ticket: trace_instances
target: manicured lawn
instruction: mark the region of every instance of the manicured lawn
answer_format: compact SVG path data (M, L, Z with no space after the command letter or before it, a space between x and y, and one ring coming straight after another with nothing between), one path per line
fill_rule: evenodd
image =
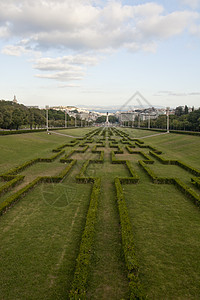
M198 299L200 295L200 288L199 284L200 278L200 211L191 201L186 198L172 185L157 185L150 183L146 184L145 182L134 186L133 185L125 186L125 195L135 238L136 251L140 267L140 278L148 299Z
M92 187L92 183L84 184L77 184L75 178L86 159L99 159L99 154L90 152L96 141L104 137L99 135L93 137L94 141L89 143L89 147L85 153L74 153L70 158L78 161L64 180L59 183L46 183L40 184L0 217L0 237L1 241L0 262L0 281L1 299L67 299L73 279L77 256L79 252L81 237L85 225ZM139 176L139 183L122 185L132 227L136 254L140 266L139 277L147 299L200 299L200 211L191 200L171 184L153 184L143 169L139 166L138 161L144 159L141 154L129 154L119 136L115 133L112 137L116 139L124 150L124 154L116 154L116 159L129 160L132 166ZM129 291L126 266L124 260L121 237L121 233L114 181L115 177L125 177L130 176L125 164L111 164L111 152L118 148L109 148L108 130L106 136L105 147L98 147L97 150L104 151L104 163L91 163L86 170L85 176L101 177L101 191L99 199L95 237L91 259L86 298L91 299L128 299ZM61 135L54 134L48 135L44 132L0 137L0 172L2 173L31 159L38 157L50 157L54 154L51 150L74 139L64 135L83 136L88 132L92 132L95 128L77 128L55 131ZM139 138L146 144L157 148L164 152L160 155L167 159L178 159L200 170L200 137L175 134L160 135L157 132L124 128L118 129L132 137ZM65 154L50 163L40 162L25 169L20 174L25 175L25 179L20 185L15 187L1 198L1 202L39 176L54 176L58 174L66 167L68 163L61 163L59 159L73 149L83 149L78 144L74 147L64 148ZM171 165L164 165L152 157L155 163L147 166L158 176L176 177L180 179L197 193L200 191L191 184L190 180L193 175L177 166ZM135 150L149 154L149 149L136 146ZM5 183L0 181L0 188Z
M0 229L1 233L1 250L0 254L1 268L0 273L1 299L65 299L69 291L75 265L75 260L78 254L79 246L82 230L84 226L89 200L90 191L91 189L90 185L79 185L74 182L73 176L58 184L44 184L37 187L18 203L7 213L1 217Z

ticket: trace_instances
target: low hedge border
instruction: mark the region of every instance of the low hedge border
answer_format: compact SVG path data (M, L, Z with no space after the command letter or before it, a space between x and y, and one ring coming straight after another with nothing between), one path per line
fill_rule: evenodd
M149 151L149 153L162 163L164 164L171 165L177 165L182 168L186 170L192 174L197 175L195 176L200 176L200 171L186 164L185 163L178 160L167 160L163 158L159 155L151 151Z
M0 130L0 135L3 135L1 136L5 135L20 134L28 133L41 132L46 131L46 129L33 129L31 130L5 130L7 131Z
M76 162L76 160L74 160L57 176L47 177L38 177L34 180L18 191L14 194L9 197L3 202L0 205L0 215L2 215L4 213L12 206L22 198L31 190L37 185L42 182L59 182L63 180L69 172Z
M175 186L183 193L188 197L198 206L200 206L200 196L194 191L181 181L180 179L176 178L175 177L174 182Z
M154 152L154 153L158 154L162 154L162 151L161 151L156 148L149 145L139 144L141 143L136 142L135 144L140 148L148 148Z
M22 180L23 182L23 180L25 176L21 175L18 175L16 176L9 181L7 183L0 187L0 196L1 196L7 192L15 186L19 184Z
M64 162L63 163L72 161L74 159L70 159L71 156L75 153L82 153L86 152L86 151L89 147L89 145L85 145L83 149L74 149L69 152L69 153L64 156L64 158L62 158L61 157L60 162Z
M196 187L200 189L200 178L198 177L196 178L191 178L191 182L195 185L196 185Z
M93 183L92 193L91 193L89 209L87 214L85 227L82 235L79 253L76 261L76 265L72 287L69 294L69 299L86 299L86 293L88 277L90 269L91 258L93 253L93 247L94 241L96 220L97 218L98 200L100 192L101 182L101 178L91 177L85 177L84 174L89 164L93 162L92 160L86 160L83 164L79 173L76 177L76 181L79 183Z
M149 156L145 153L141 151L132 150L129 146L126 146L127 151L131 154L138 154L142 156L143 156L144 160L142 161L146 160L144 161L149 164L153 164L154 162L151 158L150 156Z
M117 148L118 147L118 143L109 142L109 147L112 148Z
M144 144L144 141L140 140L141 139L133 138L129 137L129 140L134 141L139 144L141 145Z
M19 173L30 166L36 163L41 162L51 162L53 161L58 157L63 154L64 154L65 151L63 150L59 152L52 156L48 158L37 158L30 160L19 166L15 167L15 168L10 170L6 173L1 175L1 177L4 175L14 175Z
M139 267L135 252L135 248L134 243L132 228L125 200L121 183L119 178L115 178L115 184L117 199L118 210L120 219L121 231L122 243L126 266L128 271L129 287L130 295L129 299L145 299L143 293L141 285L139 279L138 275Z
M74 275L74 279L72 284L72 288L69 294L69 299L86 299L86 295L87 283L90 269L91 259L93 252L93 248L95 232L95 228L97 216L98 204L98 200L100 192L101 181L100 178L95 178L90 199L90 203L86 219L86 222L83 234L82 235L80 247L79 254L76 261L77 261Z
M153 182L153 183L158 184L173 184L184 194L188 197L193 200L194 203L198 206L200 206L200 196L195 192L179 179L178 178L168 177L160 177L156 176L154 172L142 161L139 161L139 164L145 171L149 176Z
M52 150L54 152L59 152L64 148L69 147L73 147L79 143L78 141L74 141L72 142L71 140L71 142L63 144L64 145L59 146L59 147Z
M120 182L124 184L137 183L139 180L139 178L135 171L133 169L131 164L129 160L117 160L115 154L115 153L113 150L111 153L111 163L114 164L125 164L131 176L124 177L120 177Z

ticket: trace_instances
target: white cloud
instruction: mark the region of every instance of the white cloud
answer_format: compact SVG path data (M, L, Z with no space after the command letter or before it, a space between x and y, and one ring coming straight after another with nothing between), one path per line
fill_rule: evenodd
M125 47L137 43L139 46L145 42L147 36L151 43L158 38L167 38L174 35L181 34L190 23L196 17L194 12L184 11L178 11L168 14L164 13L164 7L152 2L139 5L123 5L121 1L109 1L100 6L94 5L92 1L77 0L75 1L67 0L63 1L51 0L36 0L22 1L8 0L0 2L0 13L1 25L0 32L3 30L10 33L10 35L18 39L27 38L29 45L38 47L42 49L59 48L59 47L76 50L89 50L93 49L100 50L104 49Z
M69 84L61 84L57 86L60 88L76 88L81 86L79 85L77 85L73 83Z
M193 9L197 8L200 4L200 0L179 0L183 5L187 5L193 8Z
M67 70L69 71L64 71L60 72L45 74L36 74L35 76L39 78L52 79L59 81L64 81L62 82L77 80L82 80L84 78L85 74L84 72L75 70Z
M61 57L53 58L45 57L47 58L40 58L35 60L34 68L41 71L52 71L52 73L46 74L37 74L36 77L52 79L55 79L61 81L82 80L86 73L86 69L85 71L86 66L93 66L97 64L99 60L98 57L87 55L82 55L78 54L80 55L70 55ZM60 72L55 72L55 71L59 71Z
M200 37L200 25L193 24L190 28L190 30L191 34L195 35L199 37Z
M27 49L23 46L15 45L8 45L2 48L1 53L12 56L20 56L24 54L32 56L40 56L41 54L40 52Z
M133 52L139 51L156 52L158 42L183 33L187 28L189 33L198 35L200 31L198 21L200 17L198 13L189 10L167 13L162 5L152 2L136 5L125 5L122 0L105 1L93 0L23 0L18 1L14 0L7 0L5 1L0 1L0 37L10 43L2 49L2 53L9 55L21 56L19 55L44 56L34 60L34 68L43 72L51 72L47 74L37 74L36 77L53 79L61 81L81 80L86 75L86 67L97 65L102 58L97 53L108 53L123 48ZM72 53L72 55L54 58L44 57L47 50L56 50L60 50L64 53ZM179 0L192 6L197 4L200 1ZM38 53L39 49L43 54Z
M155 96L171 96L182 97L195 96L199 96L200 94L200 92L186 92L182 93L184 92L167 91L160 91L156 93Z
M174 12L165 16L154 16L151 18L140 21L138 25L139 30L142 34L148 38L168 38L182 33L193 20L197 18L199 14L192 12L182 11L184 12Z
M61 57L53 58L40 58L36 60L35 59L35 63L34 68L40 70L64 70L68 68L73 65L82 65L80 66L88 65L92 66L96 65L99 61L98 57L86 55L82 55L78 54L80 55L70 55Z

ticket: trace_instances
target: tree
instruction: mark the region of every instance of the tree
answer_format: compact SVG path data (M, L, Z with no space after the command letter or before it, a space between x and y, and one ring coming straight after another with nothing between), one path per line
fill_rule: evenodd
M3 116L3 123L2 128L7 129L11 129L12 119L12 111L9 109L4 108L2 112Z
M35 129L38 125L38 127L42 126L46 123L46 119L45 117L39 109L35 109L34 112L34 121Z
M184 110L184 114L188 114L188 107L189 106L185 105Z
M1 111L0 114L0 129L3 125L3 115Z
M106 121L106 116L101 116L96 119L96 123L105 123Z
M28 113L27 114L27 121L30 127L31 130L34 124L34 110L33 109L29 109Z
M19 125L20 127L24 122L24 116L25 116L23 112L23 111L18 108L14 110L12 114L12 127L16 129L17 130L19 129Z
M158 128L165 129L166 127L166 116L164 115L162 115L158 117L156 121L156 127Z
M183 113L183 107L182 106L178 106L177 108L176 106L175 113L176 116L181 116Z
M200 109L196 110L195 110L188 115L188 120L191 124L191 130L198 131L199 131L200 127Z
M115 116L109 116L108 119L110 123L114 123L118 122L118 118Z

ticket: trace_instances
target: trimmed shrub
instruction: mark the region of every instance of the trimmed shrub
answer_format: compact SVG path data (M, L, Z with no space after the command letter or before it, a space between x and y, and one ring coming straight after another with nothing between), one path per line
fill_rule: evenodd
M144 299L144 298L140 282L139 283L138 273L139 267L135 252L134 242L132 228L127 209L120 180L121 179L117 178L115 180L115 185L117 197L117 201L120 220L121 229L122 243L124 256L126 265L128 272L129 285L130 295L130 299Z
M99 195L101 182L100 178L96 178L94 181L93 187L90 200L90 203L87 215L86 222L84 230L81 241L80 247L79 254L76 261L77 261L74 275L74 279L72 284L72 288L69 295L69 299L86 299L86 290L89 273L90 269L91 259L93 252L93 248L95 232L95 228L97 216L98 202Z
M191 178L191 182L195 185L196 185L196 187L200 189L200 178L196 177L198 178Z
M42 177L38 177L27 185L18 191L14 194L9 197L3 202L0 205L0 213L1 215L9 208L18 201L22 198L31 190L37 185L42 182L59 182L64 179L76 162L76 160L74 160L57 176L48 177L46 176ZM21 181L24 177L25 176L21 176Z
M174 181L175 186L188 197L198 206L200 206L200 196L190 188L186 185L180 180L177 177Z
M14 187L14 186L18 185L22 180L23 182L23 180L25 176L21 175L18 175L16 176L9 181L4 185L0 187L0 196L4 194Z

